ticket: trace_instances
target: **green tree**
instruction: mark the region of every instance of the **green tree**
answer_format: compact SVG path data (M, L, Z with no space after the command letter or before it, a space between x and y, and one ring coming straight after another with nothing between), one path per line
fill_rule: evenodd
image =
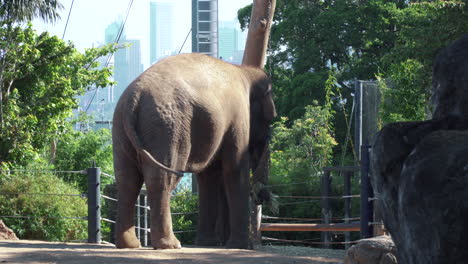
M334 67L337 84L341 91L336 100L349 103L343 105L344 111L337 111L335 117L336 138L340 145L344 142L348 124L346 120L351 110L354 79L369 80L379 77L387 86L382 87L384 103L382 111L384 123L405 120L420 120L426 118L431 110L427 107L430 96L431 70L432 60L438 49L446 45L468 31L468 18L467 1L447 1L437 0L424 2L420 1L385 0L367 1L342 0L324 1L294 0L289 1L278 0L271 34L268 59L266 69L272 77L278 114L289 118L289 124L304 114L306 106L316 99L321 105L324 101L324 89L328 71ZM248 25L251 5L238 11L239 20L244 28Z
M17 22L23 22L30 21L35 18L40 18L47 22L52 22L56 21L59 17L58 10L63 8L62 4L56 0L0 0L0 18L2 21Z
M429 2L412 1L403 8L389 10L390 15L396 19L396 32L394 40L394 47L385 55L380 58L383 69L379 78L384 79L383 86L383 97L382 118L384 123L411 120L421 120L429 118L432 111L430 104L430 92L432 72L432 62L439 49L447 45L468 31L468 1L438 1L427 1Z
M106 46L102 48L87 49L83 54L77 51L71 43L66 43L55 36L51 36L46 32L39 35L33 30L30 23L24 27L18 26L10 27L0 27L0 45L2 49L2 59L0 88L2 92L1 104L4 108L1 113L0 134L0 163L13 163L24 164L28 161L34 159L43 148L47 146L59 135L64 132L67 126L67 118L71 116L73 109L77 107L76 95L81 94L90 87L104 87L110 84L109 78L112 73L109 67L98 68L97 58L115 51L115 46Z
M112 149L111 134L109 129L91 130L87 132L76 131L72 129L70 129L57 140L57 150L54 162L55 168L60 171L80 171L89 168L96 161L96 166L101 168L101 171L113 175L113 156ZM67 182L78 186L81 191L86 192L87 188L87 178L81 175L65 174L63 179ZM102 177L103 184L111 182L112 181L108 178Z

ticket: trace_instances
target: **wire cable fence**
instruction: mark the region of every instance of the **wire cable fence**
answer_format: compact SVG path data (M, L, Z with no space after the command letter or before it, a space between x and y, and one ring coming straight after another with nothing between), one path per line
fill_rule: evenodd
M9 226L15 227L15 233L19 235L37 239L61 241L81 241L87 237L86 228L88 218L86 213L87 193L80 193L79 189L65 183L64 178L80 177L86 179L85 171L76 171L28 169L12 169L6 170L4 169L0 171L0 218Z
M361 171L361 185L363 181L363 167L331 167L324 168L324 172L320 178L320 194L312 192L304 192L300 194L282 192L284 186L294 186L303 187L311 182L293 182L285 184L271 184L268 188L279 188L275 197L278 202L279 214L272 217L266 209L262 217L264 224L262 232L272 232L263 237L263 243L317 245L329 248L347 247L361 237L357 231L363 232L363 227L370 230L375 225L380 225L369 217L373 214L368 211L363 217L362 209L372 204L374 198L368 194L361 195L356 185L359 181L357 174ZM16 173L31 174L78 174L87 179L88 187L86 194L77 193L45 192L24 189L15 191L2 188L0 192L0 197L42 197L46 199L77 199L86 200L82 204L87 207L88 215L59 215L8 214L0 213L0 218L18 218L29 219L40 218L44 219L87 220L87 241L91 243L115 243L114 236L117 219L117 205L118 199L114 175L102 172L97 168L89 168L81 171L68 171L16 170L0 171L3 178ZM178 237L193 242L196 231L197 217L197 195L186 192L172 194L171 208L175 232ZM148 246L151 239L151 210L145 186L143 188L135 204L134 217L137 236L143 246ZM101 176L106 179L105 187L101 183ZM194 202L192 207L186 207L188 201ZM361 186L361 190L370 186ZM355 214L360 211L359 217Z
M358 214L360 205L359 177L360 167L351 166L326 167L318 177L320 180L318 184L309 182L293 182L281 184L271 184L267 187L277 193L276 197L279 213L273 216L264 211L262 218L264 224L261 227L263 244L275 244L313 246L320 246L326 248L347 248L353 243L360 238L359 227L361 218ZM308 191L307 188L311 188L315 190Z
M171 215L173 219L174 231L183 244L193 243L195 235L198 210L196 205L186 208L187 203L193 202L198 196L189 193L183 192L176 192L172 194L171 209ZM150 226L151 220L151 209L148 198L145 184L142 188L135 204L134 213L135 232L142 246L149 246L151 239L151 230ZM103 214L101 220L105 226L104 230L110 230L103 235L103 239L108 243L115 243L114 235L117 216L117 204L118 200L116 183L114 182L106 187L100 195L103 205L102 210ZM113 175L105 173L100 174L107 178L116 179Z

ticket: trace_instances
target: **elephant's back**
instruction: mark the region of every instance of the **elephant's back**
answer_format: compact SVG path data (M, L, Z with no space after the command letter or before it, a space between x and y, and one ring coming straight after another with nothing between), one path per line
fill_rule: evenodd
M213 84L220 86L216 90L223 88L223 83L230 84L232 79L238 79L242 72L241 67L211 57L206 55L195 53L182 54L166 58L153 65L138 77L135 81L140 82L154 82L153 89L164 89L168 92L167 87L183 86L185 84L191 84L187 87L198 89L215 89Z
M122 96L131 104L136 102L137 107L129 111L134 111L138 120L136 130L140 136L144 146L149 149L159 149L163 146L177 146L177 151L183 155L190 155L187 169L195 171L199 168L204 167L212 158L222 144L223 136L232 124L233 120L238 120L239 116L248 117L248 97L241 69L238 67L204 55L196 54L183 54L165 59L152 66L136 79L125 91ZM130 104L121 103L123 108ZM244 128L248 131L248 127Z
M150 98L155 106L163 111L169 112L180 111L186 113L186 118L190 117L190 113L196 108L195 111L208 112L225 112L234 113L243 110L240 105L248 106L248 94L246 81L244 77L242 69L239 67L205 55L194 53L182 54L166 58L153 65L136 79L127 89L129 93L133 93L140 92L144 98Z

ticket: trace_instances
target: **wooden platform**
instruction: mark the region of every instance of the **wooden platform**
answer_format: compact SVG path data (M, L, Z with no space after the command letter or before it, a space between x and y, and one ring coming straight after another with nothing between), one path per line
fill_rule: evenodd
M359 222L355 223L351 223L347 224L348 223L324 224L295 224L273 223L262 223L260 230L263 231L329 231L333 232L333 231L337 232L356 231L356 232L360 231L360 223Z

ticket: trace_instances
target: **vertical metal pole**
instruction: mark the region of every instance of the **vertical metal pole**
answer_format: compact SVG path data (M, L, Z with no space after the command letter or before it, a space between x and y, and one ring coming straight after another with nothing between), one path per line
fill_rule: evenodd
M193 172L191 176L192 178L192 194L198 194L198 186L197 175L194 173Z
M192 0L192 52L198 52L198 0Z
M323 220L322 220L324 224L330 224L331 213L330 204L330 192L331 194L330 187L331 181L330 172L329 170L325 170L321 180L322 180L321 184L322 184L321 190L322 194L322 212ZM331 241L329 232L322 232L322 242L326 243L322 246L325 248L329 248L330 246L329 242Z
M346 196L350 196L351 194L351 178L353 175L353 171L349 171L344 173L344 195ZM349 219L351 215L351 197L346 197L344 200L345 203L344 208L345 214L345 218L344 223L350 223ZM345 242L347 242L345 245L345 249L346 249L350 248L348 242L350 242L350 232L348 231L344 232L345 238Z
M369 148L367 144L361 146L362 159L361 160L361 222L361 238L369 238L373 236L373 229L370 223L372 222L373 216L373 204L372 200L373 196L373 191L370 183L369 174Z
M361 159L361 146L363 142L363 85L362 81L356 80L355 81L355 93L354 97L355 107L355 134L354 139L355 137L355 142L354 147L355 145L356 156L359 162Z
M140 198L141 194L139 194L136 203L136 233L138 240L142 241L141 240L141 221L140 223L141 217L141 200Z
M147 196L145 193L144 198L144 243L143 243L145 247L148 245L148 209Z
M101 243L101 226L100 221L101 217L100 204L100 176L101 172L100 168L96 168L94 163L93 167L87 169L88 181L88 243Z

